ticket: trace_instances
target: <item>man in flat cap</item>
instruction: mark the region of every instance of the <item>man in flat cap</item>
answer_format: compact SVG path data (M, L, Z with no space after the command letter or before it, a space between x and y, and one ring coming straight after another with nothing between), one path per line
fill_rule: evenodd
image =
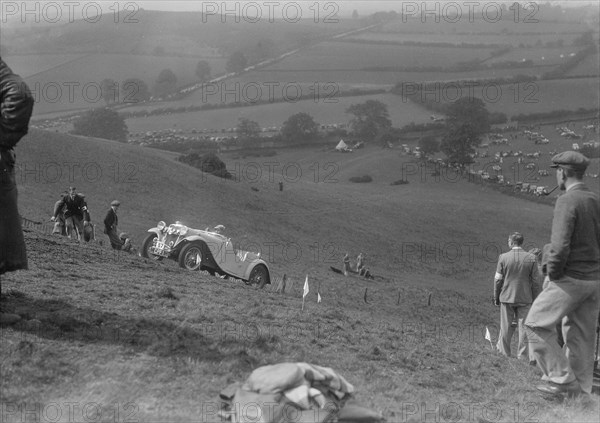
M110 242L113 249L118 250L122 250L125 243L121 238L118 231L118 220L117 211L121 203L117 200L111 201L111 207L108 211L104 220L104 225L105 227L104 232L108 237Z
M550 244L544 248L543 268L545 277L543 290L533 303L525 323L528 330L529 345L544 375L542 379L549 383L536 387L543 394L555 397L587 395L591 393L593 377L595 333L600 305L600 208L598 196L587 188L581 180L590 161L578 152L568 151L553 156L551 167L556 168L557 185L565 193L558 198L555 205ZM557 332L555 326L560 322L566 348L561 349L557 341Z

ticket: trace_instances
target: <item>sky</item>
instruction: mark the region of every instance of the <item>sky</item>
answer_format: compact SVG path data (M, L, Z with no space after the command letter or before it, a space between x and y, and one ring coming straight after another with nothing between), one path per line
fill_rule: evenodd
M468 4L476 4L483 8L488 3L505 3L512 4L514 0L393 0L213 0L209 1L201 0L84 0L80 1L46 0L0 0L1 23L10 26L33 22L35 12L29 14L25 11L38 9L38 14L48 18L41 21L51 21L58 11L62 17L61 22L65 22L72 13L77 21L85 10L89 16L95 16L96 7L101 8L100 13L106 15L113 15L118 11L133 12L140 9L170 11L197 11L209 14L235 14L243 16L258 16L279 19L297 16L301 18L322 19L335 16L350 17L355 9L362 17L378 11L402 11L404 7L419 8L426 2L428 8L443 7L449 3L458 4L462 10L468 10ZM563 1L551 0L551 5L559 4L563 7L579 6L589 4L598 4L598 0L567 0ZM542 6L549 1L531 1L519 0L520 4L533 3Z
M402 3L422 4L424 0L318 0L295 0L297 1L283 0L279 1L273 0L215 0L211 1L197 0L174 0L170 1L158 0L142 0L134 2L139 6L146 9L161 10L184 11L200 11L204 8L211 8L215 6L222 8L224 3L226 7L234 8L236 3L241 9L246 4L252 3L257 4L265 9L269 7L267 3L273 3L273 7L287 3L299 3L304 9L314 8L315 3L318 3L321 9L329 9L334 5L343 13L351 13L356 9L360 13L372 13L376 11L384 11L395 10L399 11L402 7ZM554 5L559 4L564 7L580 6L584 4L594 4L598 1L590 0L551 0L550 3ZM481 4L494 2L497 3L513 3L515 0L480 0ZM452 1L450 0L437 1L426 0L425 3L442 3ZM536 3L541 4L548 2L548 0L536 1ZM468 0L454 1L459 4L464 3ZM522 4L529 1L519 0Z

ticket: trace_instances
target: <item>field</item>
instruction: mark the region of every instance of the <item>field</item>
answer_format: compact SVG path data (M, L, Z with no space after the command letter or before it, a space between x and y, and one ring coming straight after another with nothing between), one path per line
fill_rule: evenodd
M294 102L287 102L248 107L242 107L154 116L127 119L126 122L130 132L141 132L172 128L187 130L194 128L201 129L216 129L236 127L239 118L245 118L256 121L263 127L275 126L279 127L293 114L304 112L310 114L319 124L329 124L348 123L350 116L344 112L350 105L364 102L371 99L376 99L388 105L391 120L395 126L401 127L411 122L420 123L425 123L429 121L429 114L420 106L408 101L404 102L401 97L390 94L350 97L338 97L334 96ZM212 98L218 99L220 95L216 94ZM265 90L264 95L268 98Z
M72 61L76 61L85 57L87 54L57 54L35 55L32 54L28 55L7 55L2 57L9 66L14 72L19 74L23 78L30 78L35 75L43 73Z
M587 57L573 69L567 72L567 76L590 75L600 75L600 57L598 53L594 55L590 55Z
M482 99L490 112L504 112L508 117L523 114L546 112L557 110L570 110L598 108L600 104L597 87L597 78L577 78L579 79L547 80L505 84L501 85L493 83L476 83L470 87L458 88L454 82L435 84L436 90L424 91L420 98L443 103L449 103L463 97L467 97L471 93ZM407 84L406 89L413 89L414 85Z
M390 67L396 68L433 66L448 67L460 62L482 60L488 57L492 49L479 49L475 48L463 49L434 47L425 49L421 47L412 46L383 45L341 42L324 42L292 56L268 68L279 70L333 70L337 71L358 70L374 66L383 68Z
M491 46L500 45L509 45L517 48L521 44L531 44L537 42L538 38L542 43L551 42L556 42L561 38L566 45L570 45L572 40L582 33L579 29L572 33L558 32L553 32L522 35L518 33L506 33L488 32L478 33L476 38L473 37L473 32L432 32L437 29L432 27L430 32L421 27L417 28L415 32L402 28L392 28L386 31L385 26L380 29L365 32L360 34L354 35L350 38L368 41L435 43L470 44L486 44Z
M162 152L101 141L34 131L18 146L19 167L30 171L18 175L21 213L30 219L44 221L57 195L68 182L87 194L93 221L98 222L112 197L121 199L120 226L133 234L138 246L145 229L160 219L181 220L197 228L222 223L233 240L262 249L277 275L285 272L296 283L286 295L251 289L240 283L182 271L172 263L154 263L129 255L115 255L99 244L80 245L39 233L40 226L26 231L31 270L3 277L3 309L19 313L28 321L3 331L2 397L8 404L60 404L96 404L98 414L135 417L142 421L188 421L192 418L211 419L206 407L229 382L245 379L252 369L265 364L286 361L306 361L332 367L358 387L357 402L382 412L389 421L421 421L421 409L443 411L452 403L482 420L516 422L527 416L542 422L568 421L581 422L596 421L598 410L597 399L584 411L578 402L550 403L535 394L539 371L521 362L496 355L483 337L487 326L496 334L497 310L488 303L497 253L505 248L506 232L524 230L528 247L548 241L551 207L508 197L464 182L424 180L415 163L391 150L368 148L349 155L320 150L296 150L263 161L226 158L228 167L240 176L233 183L202 176L195 170L169 160ZM370 282L329 272L329 265L338 265L344 252L365 251L370 269L380 277ZM82 170L92 160L105 172L102 178L83 177L85 171L49 180L48 163L79 163ZM299 179L290 173L279 173L274 181L266 170L257 179L255 170L268 168L280 170L290 163L304 171ZM133 163L135 172L116 177L110 170L116 164ZM349 184L347 177L372 173L375 184ZM301 311L301 286L306 274L311 288L305 310ZM5 422L22 421L19 411L7 410ZM388 182L405 176L411 183L396 188ZM286 177L283 193L275 188L279 177ZM317 290L324 302L316 304Z
M486 61L486 64L493 64L507 61L514 62L520 62L530 60L534 66L537 65L559 65L564 63L578 52L581 48L570 46L558 48L539 47L533 48L514 48L505 54L490 60Z
M69 110L101 106L105 104L100 95L99 87L102 80L106 78L112 79L120 84L126 79L135 77L144 81L152 93L159 73L164 69L170 68L177 77L177 85L184 85L196 82L195 69L199 60L206 60L210 63L212 72L218 74L224 71L225 59L217 57L179 57L121 54L91 54L73 59L69 56L64 57L65 62L43 71L25 79L36 96L36 102L35 111L36 115L63 110ZM12 65L10 56L5 59L16 73L26 76L32 72L32 66L37 66L37 62L20 60L19 56L15 57L17 65ZM48 57L46 64L52 58Z

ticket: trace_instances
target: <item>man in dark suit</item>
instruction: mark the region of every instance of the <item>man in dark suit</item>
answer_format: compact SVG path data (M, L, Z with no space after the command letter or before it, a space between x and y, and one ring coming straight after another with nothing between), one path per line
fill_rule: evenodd
M105 227L104 232L109 238L112 248L116 250L130 251L131 245L128 235L124 233L120 235L118 231L118 218L117 211L120 205L119 201L115 200L111 202L111 207L108 211L104 220L104 225Z
M534 358L528 348L525 332L524 322L533 301L540 291L537 277L538 271L536 257L522 248L524 238L521 233L515 232L508 237L508 245L511 250L499 256L494 282L494 291L495 305L500 306L501 310L500 332L497 344L497 349L506 356L511 357L511 340L515 329L512 324L513 318L516 317L519 331L517 358L528 361L533 364Z
M76 234L76 239L80 241L83 235L84 225L89 225L89 216L86 203L84 197L76 193L76 187L69 187L68 195L63 198L61 202L56 205L59 207L55 207L55 214L51 219L53 222L57 220L58 216L56 210L60 210L64 208L64 216L67 236L72 239L73 237L73 231L75 228Z

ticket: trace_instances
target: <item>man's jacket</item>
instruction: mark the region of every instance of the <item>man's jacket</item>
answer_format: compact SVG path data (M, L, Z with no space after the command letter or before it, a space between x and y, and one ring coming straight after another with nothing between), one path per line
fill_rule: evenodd
M600 280L600 205L598 196L582 184L574 186L557 199L554 211L550 248L545 248L544 265L549 279L554 281L559 280L565 275L579 280Z
M539 283L537 279L538 273L537 260L535 256L519 247L515 247L509 251L499 256L495 279L495 287L494 291L496 299L503 303L516 304L531 304L540 291Z
M117 215L113 209L112 210L112 206L107 213L104 220L105 232L106 233L107 233L118 226L118 219Z
M28 133L28 124L33 110L34 100L29 89L22 79L17 75L13 74L11 70L0 57L0 97L2 101L0 105L0 155L5 150L9 150L13 148L22 137Z
M72 216L76 216L83 220L88 221L90 220L86 202L85 202L84 198L77 194L72 197L68 195L63 198L55 207L55 213L54 217L57 218L59 213L56 213L57 209L59 211L64 209L64 214L65 220Z

